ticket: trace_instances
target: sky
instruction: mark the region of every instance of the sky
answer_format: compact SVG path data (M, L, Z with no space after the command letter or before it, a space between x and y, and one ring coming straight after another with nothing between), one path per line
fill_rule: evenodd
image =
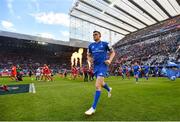
M64 41L68 41L69 39L69 14L68 16L69 11L72 6L74 0L0 0L0 30L13 32L25 34L38 36L56 39Z

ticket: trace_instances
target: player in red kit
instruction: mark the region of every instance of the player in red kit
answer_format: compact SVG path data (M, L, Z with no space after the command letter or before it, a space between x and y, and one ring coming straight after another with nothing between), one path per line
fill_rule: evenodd
M73 80L75 80L78 74L78 71L76 67L74 67L76 66L72 67L71 72L72 72L72 76Z
M17 73L16 66L14 65L12 65L11 72L11 76L9 77L13 80L16 80L17 82Z
M47 67L47 79L51 81L53 81L52 72L51 70L47 65L46 69Z
M45 80L45 81L50 80L51 80L53 79L49 77L51 77L51 72L48 66L46 65L48 64L44 64L42 71L42 75L43 74L41 78L42 81L44 76Z
M44 69L43 67L45 76L45 82L47 80L51 80L51 77L50 79L51 76L50 77L51 74L49 67L45 64L44 65Z

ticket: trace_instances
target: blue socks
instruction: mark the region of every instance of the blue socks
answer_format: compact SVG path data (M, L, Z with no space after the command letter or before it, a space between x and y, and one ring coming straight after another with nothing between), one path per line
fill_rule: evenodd
M97 103L99 99L101 93L102 92L97 90L95 94L94 99L93 106L92 104L93 109L96 109Z
M138 82L138 78L136 78L136 82Z
M106 84L102 87L105 88L109 93L110 89L106 83L104 83Z
M97 90L96 90L94 98L93 106L92 104L93 109L96 109L97 104L100 96L101 95L101 91ZM107 84L104 84L103 88L105 88L109 93L110 89Z

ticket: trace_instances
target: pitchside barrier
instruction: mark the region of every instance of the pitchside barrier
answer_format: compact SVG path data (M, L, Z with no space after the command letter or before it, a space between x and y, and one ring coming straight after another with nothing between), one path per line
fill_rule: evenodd
M24 84L10 85L1 85L0 88L0 95L14 94L23 93L36 93L35 87L34 83L30 83L32 84Z

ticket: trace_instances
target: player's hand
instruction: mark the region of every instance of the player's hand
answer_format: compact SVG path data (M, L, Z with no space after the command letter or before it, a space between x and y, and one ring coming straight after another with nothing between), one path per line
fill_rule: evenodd
M92 66L93 62L93 58L91 58L87 60L89 61Z
M90 70L93 63L93 59L92 58L88 60L87 59L88 65L88 67Z
M106 65L110 65L111 63L111 61L110 60L106 60L105 63Z

